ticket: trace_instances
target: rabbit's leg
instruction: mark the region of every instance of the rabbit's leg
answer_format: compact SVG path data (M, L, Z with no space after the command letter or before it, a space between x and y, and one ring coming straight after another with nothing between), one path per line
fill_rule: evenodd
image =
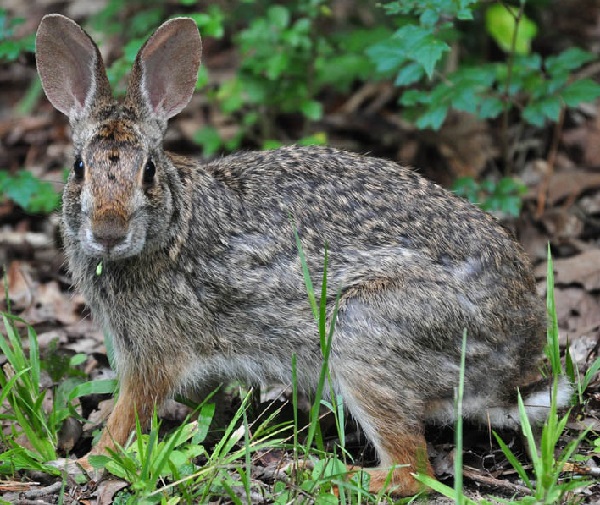
M361 426L367 436L374 445L380 460L380 467L365 469L370 475L370 491L377 492L385 488L400 496L411 496L423 490L423 485L414 479L414 473L422 473L434 477L433 471L429 462L422 424L414 418L414 412L410 411L410 401L405 405L396 403L397 397L396 392L385 383L365 381L365 376L358 369L352 374L340 374L334 369L338 389L351 413ZM343 368L348 371L348 361ZM390 475L391 467L396 467ZM350 467L352 471L358 467Z
M423 423L425 403L430 382L435 379L430 371L430 363L425 361L422 349L414 334L408 334L406 328L418 331L418 321L412 326L407 326L404 321L411 316L406 314L406 307L397 302L403 298L392 291L381 288L378 283L345 294L340 301L329 363L335 385L352 415L360 424L369 439L374 445L381 463L378 468L369 469L371 491L378 491L385 487L389 475L389 488L394 490L394 494L406 496L413 495L423 489L423 485L414 479L415 472L434 476L427 454Z
M135 429L137 416L142 427L146 427L150 421L154 407L159 408L173 389L173 377L167 373L141 374L136 373L126 375L121 379L119 397L103 431L100 441L92 450L92 454L106 453L107 449L114 449L117 445L124 446L131 432Z

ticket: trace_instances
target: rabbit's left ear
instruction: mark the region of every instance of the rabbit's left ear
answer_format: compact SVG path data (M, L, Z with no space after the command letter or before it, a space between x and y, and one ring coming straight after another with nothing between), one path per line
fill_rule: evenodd
M55 108L68 116L72 120L87 116L98 100L112 100L112 94L100 52L90 37L73 20L58 14L49 14L42 19L36 34L36 60L38 72L46 95Z
M148 113L153 117L164 121L177 114L187 105L193 94L197 80L197 75L201 59L202 47L200 37L196 23L191 18L176 18L166 22L158 28L138 52L131 76L126 97L126 104Z

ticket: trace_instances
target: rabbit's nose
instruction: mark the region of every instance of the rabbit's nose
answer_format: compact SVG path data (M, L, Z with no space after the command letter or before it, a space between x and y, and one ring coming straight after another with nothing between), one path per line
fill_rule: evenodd
M108 250L112 249L121 243L124 242L127 236L127 225L119 219L105 219L107 218L97 221L92 224L92 236L94 241Z

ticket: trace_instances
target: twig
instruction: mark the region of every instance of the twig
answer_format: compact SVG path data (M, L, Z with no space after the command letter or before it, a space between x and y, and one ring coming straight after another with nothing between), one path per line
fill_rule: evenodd
M60 481L58 481L53 484L42 488L30 490L25 492L24 495L27 499L33 499L53 494L61 490L63 483Z
M491 476L482 474L476 470L465 467L463 470L463 475L476 482L478 482L489 486L501 488L512 493L517 493L531 495L532 493L530 489L526 487L514 484L508 481L497 479Z
M547 194L551 179L554 172L554 167L558 150L558 146L564 122L565 109L563 105L560 111L559 118L554 127L552 143L547 160L547 164L543 180L539 186L537 196L537 203L535 215L536 219L540 219L546 207Z
M501 142L502 155L505 165L505 175L509 175L512 171L512 164L509 156L508 139L509 106L510 86L512 78L515 52L518 31L524 12L524 2L521 2L517 15L513 15L515 23L514 30L512 35L511 46L508 58L506 84L504 94L504 107L502 119ZM513 10L505 4L505 8L512 14Z

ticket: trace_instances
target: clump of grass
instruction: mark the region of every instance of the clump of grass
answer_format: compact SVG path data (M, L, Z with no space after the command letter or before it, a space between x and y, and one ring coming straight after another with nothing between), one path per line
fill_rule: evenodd
M56 447L58 439L58 432L64 418L64 411L57 408L48 413L43 409L43 401L46 395L46 390L40 387L40 379L41 369L39 355L39 349L35 332L31 327L27 327L27 334L29 345L29 356L25 351L20 337L16 329L15 322L25 322L8 314L1 314L7 337L0 335L0 349L7 359L7 363L0 374L0 405L6 404L10 407L8 411L0 414L0 421L10 423L10 435L6 435L0 430L3 445L10 449L0 455L0 473L9 474L22 469L33 469L53 474L59 473L43 463L56 459ZM19 443L23 436L26 440L27 444Z
M4 407L0 414L0 423L10 425L9 434L0 429L0 439L3 447L8 449L0 454L0 474L9 475L22 470L35 470L54 475L60 474L59 470L47 463L57 459L57 448L60 431L66 419L71 416L79 417L73 406L73 400L87 394L113 392L115 381L100 381L88 382L69 380L64 381L54 388L50 409L44 405L48 389L41 386L41 378L45 363L41 360L36 331L21 319L9 313L1 313L4 330L0 336L0 350L7 360L0 374L0 405ZM81 362L81 355L75 355L65 364L61 364L60 368L69 376L69 371ZM17 325L24 327L27 333L28 352L24 346ZM46 363L46 368L53 369L52 363Z

